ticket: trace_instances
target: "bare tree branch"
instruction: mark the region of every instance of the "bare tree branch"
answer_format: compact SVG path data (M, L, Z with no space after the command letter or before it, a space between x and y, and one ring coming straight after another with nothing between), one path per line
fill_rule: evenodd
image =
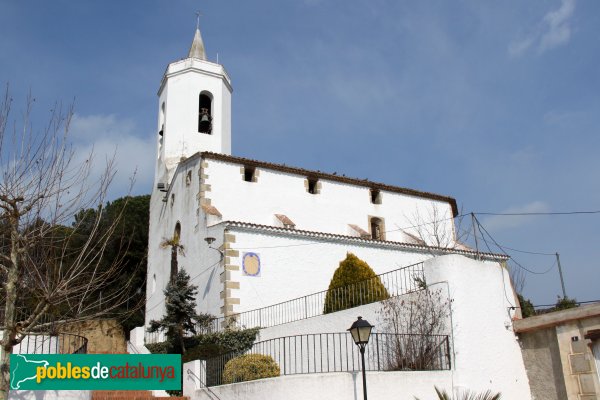
M56 104L50 115L49 122L42 132L33 132L30 122L34 98L29 95L22 122L8 130L12 101L7 88L0 104L0 257L1 299L0 325L4 327L0 344L0 400L7 399L9 362L13 347L19 343L30 333L47 327L49 312L57 321L80 321L109 315L131 298L128 289L116 290L117 287L131 287L132 275L124 286L119 274L124 257L120 256L108 263L104 260L110 241L114 236L123 210L110 222L106 222L104 208L108 188L114 176L114 156L107 160L103 173L97 178L92 177L93 151L80 162L76 162L76 154L68 139L73 106L63 109L62 104ZM96 297L105 294L104 304L99 304ZM96 210L88 215L78 215L89 209Z

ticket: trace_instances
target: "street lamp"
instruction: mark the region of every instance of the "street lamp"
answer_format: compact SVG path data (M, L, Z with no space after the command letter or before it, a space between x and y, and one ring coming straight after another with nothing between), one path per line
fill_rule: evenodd
M207 243L209 248L218 251L220 254L220 260L221 262L224 258L224 252L221 250L217 248L211 246L212 244L216 239L213 237L205 237L204 239Z
M359 316L358 318L352 325L348 330L350 332L355 343L359 348L361 353L362 363L363 387L364 396L364 400L367 400L366 378L365 367L365 359L364 355L365 351L365 348L368 343L371 331L374 326L369 323L368 321L364 320Z

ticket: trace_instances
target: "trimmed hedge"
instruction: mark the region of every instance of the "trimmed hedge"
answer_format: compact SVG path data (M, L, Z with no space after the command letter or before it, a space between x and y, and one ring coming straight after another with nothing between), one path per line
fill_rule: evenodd
M352 253L347 253L346 258L340 262L339 266L336 270L331 281L325 299L324 314L330 313L387 299L390 297L387 290L375 273L366 262L360 259Z
M241 382L272 377L276 377L280 375L280 369L278 365L271 356L259 354L245 354L232 359L226 363L223 373L223 383L227 384L232 383Z

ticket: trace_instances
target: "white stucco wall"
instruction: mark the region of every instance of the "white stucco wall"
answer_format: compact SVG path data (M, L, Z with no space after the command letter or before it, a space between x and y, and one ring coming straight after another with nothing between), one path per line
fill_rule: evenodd
M222 160L206 159L208 166L204 171L208 176L207 182L211 188L209 196L213 205L221 212L224 220L249 222L274 226L275 214L284 214L294 222L297 229L348 235L359 235L348 227L349 223L356 225L370 233L369 217L378 217L384 220L387 241L411 242L415 241L404 233L402 229L419 237L419 232L413 226L432 221L435 217L439 221L440 235L447 238L449 244L454 239L452 213L450 203L385 191L381 192L382 204L372 204L368 187L320 179L321 186L319 194L309 194L305 187L305 176L271 170L257 167L258 175L255 182L244 182L240 169L243 165ZM424 236L433 226L426 225L419 228ZM434 244L434 238L424 237L429 244Z
M333 313L266 328L260 330L255 341L265 341L282 337L307 334L326 333L345 332L357 318L359 316L366 320L375 326L372 332L383 332L381 318L379 312L381 308L381 303L373 303Z
M245 252L253 252L259 255L261 263L260 276L251 276L244 274L243 268L231 272L231 281L239 282L239 289L231 291L233 296L240 299L240 304L234 306L234 312L242 312L268 306L327 289L335 271L349 251L368 263L375 273L379 274L423 261L431 257L427 252L406 250L369 243L353 243L349 241L322 240L314 237L285 236L277 233L262 232L229 226L228 231L236 237L232 248L239 251L239 257L231 257L231 263L240 266Z
M477 391L492 390L502 392L503 398L524 400L531 399L529 385L518 341L512 329L512 323L508 308L514 305L514 297L507 271L497 263L476 261L466 257L455 255L446 255L427 260L424 264L427 281L431 288L435 290L440 289L452 299L450 321L452 327L447 333L452 337L452 370L454 389L467 388ZM378 313L382 303L375 303L327 315L303 320L260 330L257 342L280 337L311 333L344 332L359 315L375 325L375 331L384 332L382 316ZM398 386L398 392L405 392L405 386Z
M481 262L458 255L448 255L428 260L425 264L427 283L447 282L449 295L452 300L452 330L455 368L454 381L456 385L480 391L489 389L502 392L503 398L525 400L531 399L528 381L518 341L512 329L512 317L515 312L508 309L516 303L507 269L497 263Z
M363 398L362 376L360 372L337 373L296 375L265 379L209 388L221 399L270 400L278 400L282 399L291 400L321 399L358 400ZM367 390L369 399L394 400L413 400L417 396L424 400L434 398L435 394L434 386L451 391L452 385L452 373L448 371L436 371L434 372L367 372ZM201 389L194 392L190 399L195 400L214 399L206 393L206 389ZM505 397L512 400L518 398Z
M489 390L502 392L503 398L524 400L531 399L529 385L518 341L512 329L512 323L508 308L514 304L514 298L507 271L497 263L476 261L465 257L454 255L448 255L430 259L424 263L427 280L431 288L435 290L440 289L451 298L451 328L447 333L452 337L452 367L453 387L457 390L466 388L477 391ZM280 337L311 333L344 332L359 315L375 325L375 331L384 331L382 318L378 312L381 306L380 302L331 314L264 329L260 331L257 341L263 341Z
M219 280L220 254L215 250L209 248L204 239L209 235L219 239L212 247L218 247L222 244L223 234L223 226L218 226L207 230L206 221L207 216L201 212L199 203L196 197L200 187L200 183L198 174L200 159L195 158L180 166L168 192L152 191L149 230L146 307L146 326L150 320L161 318L165 312L163 291L166 287L170 276L171 249L162 247L160 242L173 237L177 221L181 226L180 242L184 247L184 254L178 254L178 268L186 270L199 290L198 299L199 311L218 315L220 311L220 293L222 286ZM192 179L185 179L190 172Z

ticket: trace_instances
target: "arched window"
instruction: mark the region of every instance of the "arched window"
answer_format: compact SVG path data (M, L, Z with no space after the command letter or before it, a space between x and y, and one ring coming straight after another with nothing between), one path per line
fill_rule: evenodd
M164 135L165 127L165 103L163 102L161 106L160 115L160 122L159 120L160 126L159 135L162 136Z
M376 217L370 217L370 221L371 238L375 240L385 240L385 232L383 219Z
M198 126L198 132L208 134L212 134L212 95L208 92L204 91L199 94L199 103Z

